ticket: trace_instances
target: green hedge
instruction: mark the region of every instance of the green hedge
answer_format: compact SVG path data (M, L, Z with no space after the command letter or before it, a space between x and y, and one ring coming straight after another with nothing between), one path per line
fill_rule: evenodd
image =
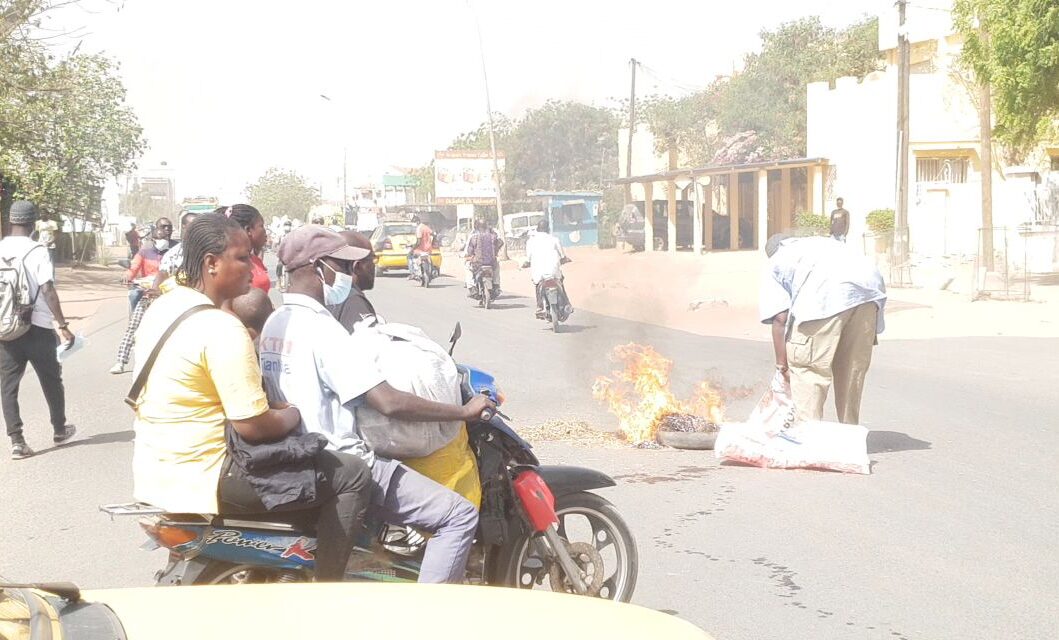
M878 209L870 212L866 218L866 223L869 229L876 234L892 232L894 229L894 221L895 213L893 209Z
M795 224L797 235L828 235L830 232L830 218L825 215L804 212L796 215Z

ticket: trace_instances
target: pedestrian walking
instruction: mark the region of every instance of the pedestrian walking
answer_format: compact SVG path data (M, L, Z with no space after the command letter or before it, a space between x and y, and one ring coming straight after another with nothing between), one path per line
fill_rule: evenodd
M767 262L762 281L760 308L760 321L771 326L777 368L789 382L795 408L800 419L821 420L829 388L834 385L836 412L841 423L858 424L864 382L878 334L884 330L885 283L874 263L832 237L793 238L779 233L766 243Z
M18 397L20 385L28 364L32 364L40 383L49 411L55 445L65 443L75 434L77 428L66 423L65 400L61 365L58 361L56 350L60 343L71 345L74 337L64 316L54 284L54 266L46 248L31 239L39 214L36 206L27 200L12 203L9 219L11 224L10 234L0 241L0 399L13 459L23 459L33 454L24 437Z
M129 230L124 234L129 247L129 259L131 262L139 252L142 244L142 240L135 222L131 222Z

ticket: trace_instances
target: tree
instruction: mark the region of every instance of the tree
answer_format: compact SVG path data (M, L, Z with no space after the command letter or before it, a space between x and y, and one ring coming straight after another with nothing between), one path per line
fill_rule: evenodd
M727 85L723 80L714 83L707 89L679 98L664 96L649 96L643 102L639 112L644 121L648 123L656 142L656 152L663 154L675 148L686 162L694 166L702 166L710 162L716 152L719 141L719 131L717 125L719 99Z
M5 184L5 203L16 197L34 200L42 210L86 220L98 220L100 193L106 179L131 171L145 147L141 128L132 110L125 103L125 89L116 73L116 65L104 56L72 55L57 61L35 38L43 12L65 3L45 0L0 0L0 119L0 173Z
M806 148L806 84L818 81L832 81L843 76L863 77L880 66L877 44L878 19L868 19L840 31L826 26L817 17L809 17L780 25L775 31L762 31L762 51L747 57L744 71L733 76L719 94L718 121L722 134L727 137L743 132L754 131L769 158L804 156Z
M140 222L149 222L165 216L171 216L173 212L171 203L151 196L147 189L137 182L128 192L119 196L119 214L136 218Z
M550 101L538 108L529 110L521 119L514 121L502 116L494 116L497 151L505 155L504 198L513 201L522 199L528 189L559 189L566 190L600 188L601 182L615 177L617 146L617 116L610 110L569 101ZM488 122L475 130L461 135L449 147L455 150L489 150Z
M102 56L76 55L37 70L37 75L28 79L44 88L7 94L1 108L4 148L0 150L0 167L14 178L17 196L32 200L43 210L86 220L97 220L99 193L106 179L131 171L146 145L136 116L125 103L126 92L110 60Z
M964 41L961 60L979 79L990 87L993 97L993 110L995 115L994 136L1007 147L1012 160L1023 158L1036 144L1054 133L1053 121L1059 117L1059 6L1052 0L956 0L953 12L954 22Z
M539 108L528 111L518 123L512 135L507 154L506 180L510 188L506 192L516 199L531 189L571 190L601 188L603 181L614 177L616 165L617 143L617 117L608 110L575 102L549 101ZM606 163L606 153L610 151L611 164Z
M283 217L305 219L312 208L320 202L319 191L296 172L272 167L255 182L247 186L245 190L250 204L258 209L267 221L273 217Z

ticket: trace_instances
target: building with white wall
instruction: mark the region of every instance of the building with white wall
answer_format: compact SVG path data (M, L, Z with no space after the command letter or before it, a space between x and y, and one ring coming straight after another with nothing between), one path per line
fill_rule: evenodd
M977 85L957 64L963 40L954 33L950 12L909 5L906 22L910 43L908 186L909 190L908 219L910 249L914 256L937 257L945 256L966 257L976 255L982 219L982 172ZM832 88L826 81L807 86L807 156L827 157L831 168L825 188L825 199L830 207L836 197L842 197L851 213L851 239L864 237L866 215L873 209L896 209L897 159L897 14L892 11L880 16L879 47L886 67L862 79L840 78ZM1000 162L1001 154L994 150L993 185L993 226L1015 230L1027 223L1040 222L1056 215L1052 186L1059 177L1059 162L1050 161L1047 148L1039 150L1031 167L1007 167Z

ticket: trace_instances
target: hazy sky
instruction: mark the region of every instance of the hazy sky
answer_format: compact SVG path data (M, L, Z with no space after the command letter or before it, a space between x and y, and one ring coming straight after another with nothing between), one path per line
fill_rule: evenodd
M341 168L343 143L348 147L348 173L351 186L394 165L421 166L460 133L474 128L485 118L485 102L474 14L481 23L494 110L513 116L548 99L574 99L602 105L629 95L629 58L636 57L663 79L640 73L637 93L683 93L731 70L747 52L758 49L758 31L804 15L821 15L827 24L845 25L864 15L894 11L887 0L743 0L735 3L704 0L533 0L444 0L330 1L216 0L88 0L93 11L67 9L53 21L83 28L81 51L106 53L121 62L121 73L151 147L140 165L146 168L164 160L176 172L179 195L217 195L226 201L240 198L244 186L272 165L295 169L333 194Z

